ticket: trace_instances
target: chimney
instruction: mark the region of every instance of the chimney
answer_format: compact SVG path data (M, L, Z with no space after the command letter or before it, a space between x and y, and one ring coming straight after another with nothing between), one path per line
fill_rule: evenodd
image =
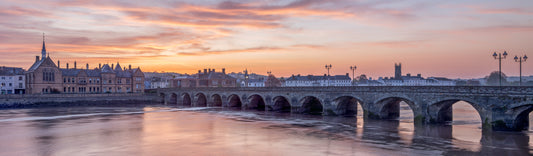
M417 77L421 77L421 74L417 74Z
M99 63L99 65L98 69L101 69L101 63Z
M87 62L86 67L86 69L89 70L89 64Z
M411 77L411 74L409 73L405 76L410 77Z
M77 64L75 60L74 65L74 69L77 69Z
M215 69L213 69L212 72L215 72Z
M60 68L60 61L58 59L57 64L58 68Z
M213 71L209 68L208 71L210 73Z
M129 70L131 70L131 63L129 66Z
M345 73L347 74L345 75L349 77L349 73Z
M70 64L66 63L66 69L69 69L69 65Z
M201 70L198 70L198 74L201 74Z
M207 74L207 69L204 69L204 74Z
M114 70L114 64L112 64L111 69L112 70Z
M222 68L222 73L225 74L227 74L225 72L225 68Z
M124 67L124 71L126 71L126 67Z
M38 55L37 57L36 55L36 62L40 60Z

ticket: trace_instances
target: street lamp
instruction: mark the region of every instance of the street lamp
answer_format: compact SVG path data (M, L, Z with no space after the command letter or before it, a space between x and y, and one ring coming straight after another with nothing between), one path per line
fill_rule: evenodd
M507 55L508 55L506 51L504 51L503 56L502 58L502 53L496 53L495 51L493 55L492 55L494 58L499 60L499 83L500 87L502 86L502 82L501 78L502 80L501 64L501 59L505 59Z
M350 68L352 71L352 77L353 81L352 79L352 85L353 85L355 81L355 77L354 74L357 67L354 65L355 66L350 66Z
M332 67L331 63L330 65L328 65L326 63L325 68L326 68L328 72L327 77L328 85L328 87L330 82L329 81L329 75L330 75L329 71Z
M526 61L528 57L525 55L522 57L521 55L520 57L516 56L514 58L515 62L518 62L520 65L520 69L519 67L520 73L520 79L519 84L521 87L522 83L522 62L525 62Z

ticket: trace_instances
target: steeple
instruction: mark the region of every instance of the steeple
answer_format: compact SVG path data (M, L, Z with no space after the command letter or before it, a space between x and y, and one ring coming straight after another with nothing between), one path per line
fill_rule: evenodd
M44 60L45 59L47 55L46 54L45 41L45 37L43 32L43 39L42 52L41 51L42 55L42 58L40 58Z

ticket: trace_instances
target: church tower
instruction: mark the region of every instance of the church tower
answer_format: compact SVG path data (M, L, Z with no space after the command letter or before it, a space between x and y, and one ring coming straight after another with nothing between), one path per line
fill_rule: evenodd
M42 55L41 59L44 60L46 58L46 54L45 41L45 37L43 32L43 37L42 52L41 51Z
M397 64L395 62L395 79L401 79L402 74L401 73L401 63Z

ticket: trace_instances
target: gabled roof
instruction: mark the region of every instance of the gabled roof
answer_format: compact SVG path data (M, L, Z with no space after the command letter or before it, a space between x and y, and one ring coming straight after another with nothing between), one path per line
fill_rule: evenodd
M123 70L118 62L117 63L117 64L114 70L114 71L118 72L119 71L123 71Z
M108 64L104 64L101 69L101 72L104 73L113 73L113 71L109 65Z
M31 72L37 69L44 63L48 63L52 65L53 67L57 67L54 62L53 62L49 56L45 58L35 62L28 70L28 72Z

